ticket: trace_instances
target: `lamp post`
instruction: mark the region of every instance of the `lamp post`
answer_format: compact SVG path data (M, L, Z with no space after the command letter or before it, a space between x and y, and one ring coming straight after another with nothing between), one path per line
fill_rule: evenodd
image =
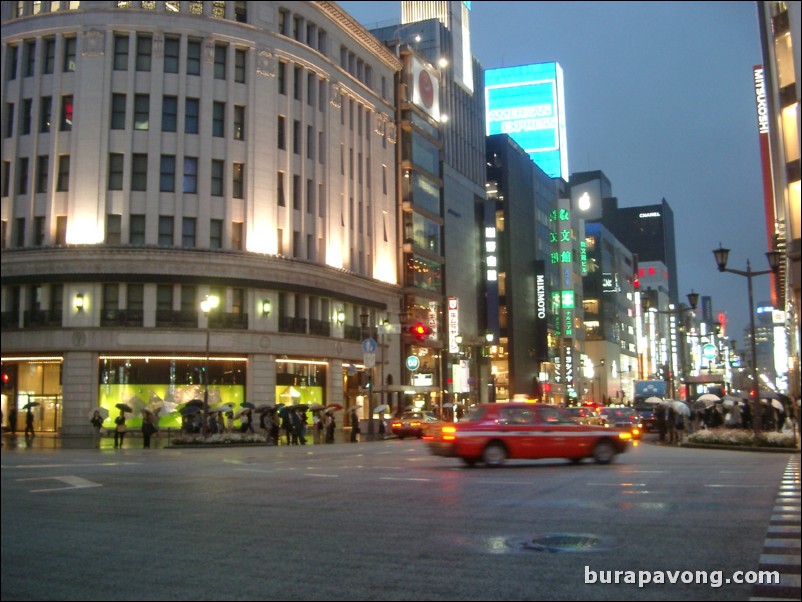
M669 392L671 400L675 398L675 380L673 360L673 354L674 350L672 342L674 338L672 335L671 328L669 328L669 348L668 352L669 370ZM667 310L661 310L651 307L651 298L645 296L644 301L644 305L648 311L657 314L662 314L672 316L682 315L689 308L681 307L675 309L671 308ZM691 310L695 310L698 304L699 294L693 291L687 295L688 302Z
M209 384L209 366L210 344L210 326L208 322L210 312L219 306L219 297L215 295L207 295L201 303L200 307L207 321L206 328L206 344L205 349L204 384L203 422L201 431L205 439L208 435L208 424L209 408L208 404Z
M752 386L750 390L750 395L752 402L752 419L755 442L761 429L761 418L759 410L759 384L757 370L757 356L755 334L754 309L752 278L758 276L777 272L783 254L777 250L766 252L767 259L770 266L770 270L753 271L749 260L747 259L747 271L732 269L726 267L730 250L725 248L720 244L718 249L713 250L714 255L719 271L736 274L747 278L750 326L750 346Z

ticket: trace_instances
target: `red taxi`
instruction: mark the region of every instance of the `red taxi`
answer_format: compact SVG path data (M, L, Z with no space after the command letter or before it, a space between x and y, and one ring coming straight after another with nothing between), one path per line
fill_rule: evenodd
M579 424L559 407L540 403L500 403L496 404L482 404L472 407L463 419L456 423L443 423L426 428L423 438L432 453L439 456L458 457L471 466L481 461L490 466L500 466L508 459L567 458L578 464L583 458L593 458L597 463L606 464L612 461L617 454L624 452L631 437L629 431Z

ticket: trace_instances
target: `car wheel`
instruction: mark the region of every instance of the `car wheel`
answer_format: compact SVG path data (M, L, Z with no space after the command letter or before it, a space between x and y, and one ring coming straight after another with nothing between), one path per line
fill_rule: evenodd
M478 460L477 458L473 458L463 457L462 459L463 463L470 467L471 467L475 466Z
M571 462L576 465L578 465L582 462L582 458L570 458Z
M401 435L397 435L397 437L399 440L403 440L404 438L405 437Z
M593 457L596 462L600 464L607 464L611 462L615 455L615 449L612 443L606 440L602 440L593 448Z
M482 457L483 460L488 466L495 467L503 465L507 458L507 450L501 443L491 443L484 449Z

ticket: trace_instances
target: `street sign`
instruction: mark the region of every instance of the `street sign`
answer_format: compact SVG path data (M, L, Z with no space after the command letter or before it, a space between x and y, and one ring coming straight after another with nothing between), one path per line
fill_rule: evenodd
M711 344L706 344L703 348L703 356L707 359L715 359L717 355L717 350L715 345Z
M377 346L377 342L371 338L367 338L362 341L362 347L363 353L368 354L372 354L376 352Z
M406 358L406 367L411 371L416 371L420 366L420 360L416 355L411 355Z
M371 368L375 367L376 361L376 353L363 353L363 362L366 368Z

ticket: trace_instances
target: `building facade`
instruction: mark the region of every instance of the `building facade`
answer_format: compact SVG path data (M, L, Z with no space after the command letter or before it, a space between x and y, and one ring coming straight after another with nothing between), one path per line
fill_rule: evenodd
M174 404L207 394L211 403L339 403L349 407L363 391L366 353L360 342L401 307L395 173L394 79L401 62L333 2L180 2L15 2L2 4L2 364L10 382L4 386L4 415L34 401L37 429L73 434L88 432L87 412L96 406ZM396 372L401 361L384 344L377 359L386 378ZM177 412L161 417L161 426L177 425ZM220 305L212 310L200 303L215 298Z

